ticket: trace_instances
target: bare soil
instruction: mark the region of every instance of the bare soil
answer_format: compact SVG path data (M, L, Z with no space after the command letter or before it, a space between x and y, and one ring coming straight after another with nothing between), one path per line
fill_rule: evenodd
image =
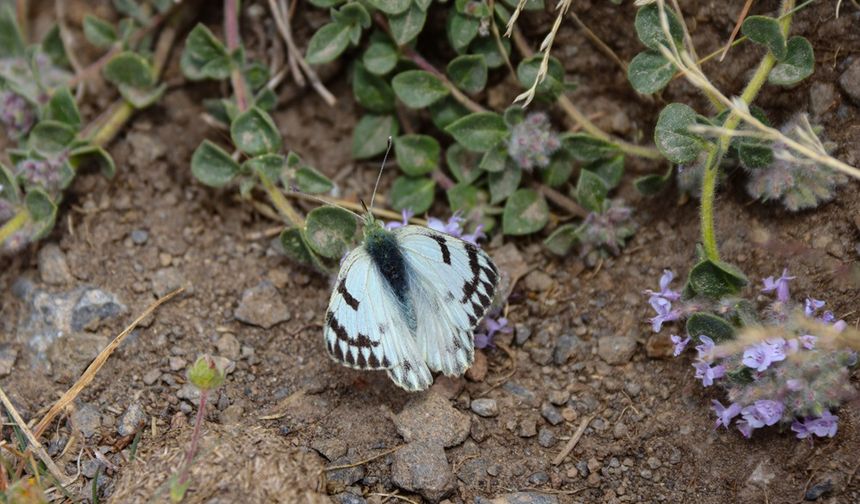
M219 86L173 85L160 104L137 115L110 148L120 170L114 182L86 172L76 179L52 236L18 256L0 259L0 341L18 352L13 369L0 382L26 419L38 419L110 339L156 298L157 279L169 273L190 291L164 306L120 347L75 404L98 410L95 432L87 438L66 415L46 432L45 443L69 475L101 452L112 464L101 471L99 494L109 502L167 501L168 479L178 470L196 409L182 394L185 366L201 353L234 353L236 367L207 412L201 453L196 462L187 502L325 502L346 490L378 503L394 492L420 503L423 497L399 490L392 479L392 453L350 471L322 476L324 466L360 461L405 443L392 419L414 396L395 387L383 373L358 373L327 358L320 327L331 286L329 279L284 259L272 241L277 226L231 190L213 191L194 182L188 166L192 151L204 138L225 139L200 120L202 98L221 96ZM639 197L628 184L635 173L663 171L665 165L633 160L621 193L635 208L640 230L620 256L589 270L577 257L551 258L540 248L539 239L493 239L488 247L491 256L512 242L532 272L514 286L508 317L519 331L532 334L521 346L510 340L510 355L498 348L483 352L490 370L479 380L445 381L427 393L441 394L470 419L469 439L444 451L455 477L449 502L473 502L516 491L536 490L563 502L803 502L805 491L829 481L833 488L818 500L833 503L860 502L857 453L860 448L860 401L841 407L838 436L809 443L771 429L744 440L737 431L714 430L710 403L721 394L694 381L690 358L665 359L666 335L654 337L647 322L651 311L641 290L654 287L666 267L682 276L693 260L699 230L696 201L679 202L674 191L652 199ZM724 259L740 266L756 284L786 267L798 278L791 284L795 295L819 298L854 327L860 320L860 193L856 181L841 189L836 200L814 211L790 214L780 207L751 202L737 173L727 180L718 199L717 231ZM816 74L795 89L766 88L757 102L777 124L798 112L810 112L836 146L835 156L856 166L860 161L860 107L843 94L837 79L860 51L857 9L845 1L838 21L832 4L824 1L798 14L792 31L809 37L816 52ZM571 98L615 134L647 143L658 111L666 103L679 100L708 110L694 91L680 79L654 100L633 94L622 71L592 46L572 21L563 23L555 53L581 84ZM297 94L274 114L287 145L336 181L344 198L367 197L378 165L350 160L351 132L359 114L343 69L329 83L340 104L330 109L312 92ZM129 310L90 331L64 335L63 350L36 355L23 328L32 308L13 292L24 277L46 292L65 292L86 284L115 294ZM573 4L585 23L626 61L641 49L633 34L633 3L583 2ZM721 2L682 2L700 55L716 50L729 36L739 7ZM239 322L233 316L244 292L266 280L274 284L289 312L288 319L267 330ZM738 93L762 51L744 44L731 50L725 62L710 61L703 68L727 94ZM73 276L65 286L44 284L36 255L48 243L59 244ZM130 445L116 432L121 414L135 402L150 416L131 462ZM632 337L638 344L632 358L610 365L596 353L601 337ZM525 14L523 28L531 41L540 41L553 17ZM320 17L301 4L295 22L303 45ZM499 78L486 93L502 107L517 91L510 79ZM580 441L560 465L551 463L584 418L592 418ZM499 416L484 418L469 411L472 400L483 397L497 400ZM560 364L553 356L563 335L575 335L584 342ZM552 396L564 419L555 426L540 413ZM82 475L71 491L86 499L91 495L91 481ZM815 93L832 93L832 103L813 111L809 102ZM168 82L181 82L176 53L168 69ZM145 230L149 237L140 245L130 238L134 230ZM755 3L755 14L776 8L771 1ZM216 26L221 14L214 10L204 20ZM240 348L231 348L228 334L234 335ZM383 185L389 185L397 170L390 170Z

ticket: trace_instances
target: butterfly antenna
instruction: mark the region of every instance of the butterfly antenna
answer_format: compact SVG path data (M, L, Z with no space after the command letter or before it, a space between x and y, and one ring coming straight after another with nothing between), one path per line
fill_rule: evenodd
M389 136L387 142L387 146L386 150L377 178L371 198L370 207L371 212L374 207L374 202L375 198L384 168L392 146L393 141L391 136Z

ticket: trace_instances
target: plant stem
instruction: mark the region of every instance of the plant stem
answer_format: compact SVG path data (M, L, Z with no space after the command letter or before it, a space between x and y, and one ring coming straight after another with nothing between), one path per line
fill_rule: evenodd
M304 223L304 219L293 207L287 200L284 195L268 177L258 170L257 173L260 180L265 191L274 205L285 219L294 227L301 227Z
M714 203L720 163L730 144L731 138L730 132L736 129L740 124L742 117L732 110L722 127L728 132L719 137L716 145L710 148L705 165L705 171L702 182L701 201L701 227L703 246L707 258L714 261L719 260L719 252L715 234L714 215ZM769 51L764 57L742 93L740 98L749 105L755 98L767 80L769 74L776 63L776 59ZM794 0L783 0L781 11L783 15L779 21L783 36L787 37L792 17L786 14L794 8Z
M14 216L0 227L0 244L4 243L19 230L29 221L29 213L22 207Z
M208 390L200 390L200 401L193 431L190 445L185 457L182 470L177 481L181 485L185 484L189 475L192 462L199 442L201 427L205 413L206 402L208 394Z
M235 53L240 47L239 20L239 8L240 0L225 0L224 5L224 19L227 48L231 55ZM248 107L248 98L245 81L240 68L233 63L231 71L231 82L236 98L237 109L241 112L245 111Z

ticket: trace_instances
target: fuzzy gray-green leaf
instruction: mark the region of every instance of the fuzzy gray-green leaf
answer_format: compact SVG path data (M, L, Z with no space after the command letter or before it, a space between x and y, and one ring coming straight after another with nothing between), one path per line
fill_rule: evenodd
M417 109L426 107L440 100L448 95L449 91L438 77L427 71L421 70L410 70L399 73L392 79L392 87L398 98L409 108Z
M671 103L664 108L659 115L655 129L655 144L664 156L672 162L678 164L690 162L696 158L703 147L703 140L699 136L688 131L688 128L696 122L696 114L694 110L685 104Z
M425 177L415 177L401 176L396 179L389 193L389 202L392 208L397 211L408 209L416 214L420 214L425 212L429 209L433 202L435 191L435 183L432 179Z
M357 222L355 216L343 209L331 206L321 206L308 213L305 226L305 236L308 244L317 254L330 259L338 259L346 252L348 246L354 237L357 229Z
M231 181L240 172L240 166L227 152L208 140L204 140L194 153L191 160L191 167L192 173L199 181L208 186L215 187L222 187Z
M441 148L437 140L427 135L411 134L400 136L394 139L394 149L398 165L405 174L411 176L418 176L430 173L439 166Z
M389 137L395 137L399 130L399 126L395 118L391 115L380 115L366 114L360 119L353 131L352 156L356 159L364 159L372 157L385 151L387 147Z
M671 80L676 72L676 66L658 52L653 50L648 50L638 54L633 58L628 66L627 75L628 79L632 86L637 92L645 94L650 94L658 92L664 88Z
M531 189L522 188L516 191L507 199L502 218L502 226L504 234L513 236L532 234L544 228L549 219L549 208L543 196Z
M470 114L446 126L445 131L453 136L457 142L470 150L477 152L484 152L494 147L507 137L508 129L503 119L499 114L491 112L480 112Z
M251 156L258 156L264 154L277 152L281 149L282 143L281 135L272 119L267 113L256 107L252 107L238 116L232 121L230 129L231 137L235 145L245 153Z

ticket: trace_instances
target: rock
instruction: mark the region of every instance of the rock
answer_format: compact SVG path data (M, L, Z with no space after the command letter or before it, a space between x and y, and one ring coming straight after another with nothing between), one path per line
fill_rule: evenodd
M563 422L564 420L559 410L555 407L549 402L544 402L541 406L541 415L552 425L557 425Z
M567 403L570 398L570 394L565 391L553 391L548 394L548 398L550 403L557 406L561 406Z
M89 458L81 463L81 474L89 479L94 479L99 469L103 469L102 463L98 460L94 458Z
M45 245L39 250L38 257L38 266L42 282L51 285L63 285L72 282L73 278L70 271L65 255L56 244L50 243Z
M105 320L121 314L126 311L126 307L118 301L116 297L112 294L98 289L85 289L81 295L73 309L71 315L71 327L73 331L80 331L84 329L95 330Z
M137 245L142 245L146 244L149 238L149 234L146 230L142 229L136 229L131 232L130 237L133 243Z
M182 273L176 267L168 267L157 270L151 279L153 293L160 298L181 287L186 287L185 295L193 293L192 285L186 281Z
M613 431L613 437L616 439L621 439L625 437L628 433L628 427L622 422L620 421L614 424Z
M259 326L268 329L279 323L289 320L291 315L281 298L280 294L270 281L264 280L255 287L245 290L235 314L236 319L247 324Z
M182 370L187 366L187 362L184 358L177 356L170 356L168 359L168 364L170 369L175 372Z
M194 404L198 404L200 399L200 393L199 389L194 386L190 383L186 383L176 392L176 396L180 399L185 400Z
M843 90L856 104L860 105L860 58L856 58L842 74L839 79L839 83Z
M533 391L524 387L516 382L508 381L501 387L506 391L514 395L528 405L537 407L540 403L539 399Z
M518 346L522 346L530 337L532 333L531 328L525 324L519 323L515 325L515 341Z
M138 402L133 402L120 417L118 422L117 431L120 436L129 436L137 433L140 429L146 425L148 418L142 405Z
M135 131L131 131L126 136L126 143L131 146L131 153L128 158L131 165L145 170L150 169L153 162L162 157L166 154L166 146L157 136L150 133Z
M517 492L501 495L496 497L489 502L492 504L559 504L558 496L536 492Z
M557 437L555 435L551 429L547 427L541 427L538 434L538 441L539 445L545 448L550 448L556 445L558 441Z
M450 400L458 397L465 385L464 380L460 377L448 377L443 375L436 378L430 390L431 392L439 395L446 399Z
M539 270L533 270L524 277L523 282L525 288L530 291L539 292L544 292L549 290L553 286L554 282L551 276L544 272Z
M146 372L142 378L145 385L152 385L158 380L161 375L161 369L154 368Z
M470 436L475 442L480 443L487 439L489 437L489 433L487 428L482 421L478 420L477 418L473 417L470 424Z
M499 412L497 403L495 399L485 398L479 398L471 401L470 409L475 413L483 417L493 417L497 416Z
M668 332L665 331L661 333L653 333L649 336L645 346L647 357L654 359L660 359L669 358L673 356L674 347Z
M518 436L525 438L533 437L537 435L537 421L535 417L530 415L523 419L519 423L519 427L517 431Z
M363 465L359 465L342 469L327 471L326 486L329 493L338 493L342 492L349 486L365 477L366 472ZM350 457L342 457L333 461L331 465L334 466L348 465L358 460L350 460Z
M833 83L829 82L824 82L818 81L810 85L809 95L810 103L810 110L814 117L820 117L834 106L837 101L837 92Z
M598 344L598 355L605 361L610 364L616 365L625 364L631 359L635 352L636 348L636 341L632 338L625 336L609 336L600 338Z
M8 343L0 344L0 377L6 376L10 374L17 358L18 350Z
M347 444L344 440L334 437L330 438L324 438L314 439L311 443L310 447L330 461L344 457L347 453L348 448Z
M486 378L488 371L488 362L486 356L482 350L476 350L473 364L465 373L466 378L474 382L481 382Z
M557 342L553 351L553 362L557 365L563 365L567 363L569 359L575 355L584 344L578 337L568 334L564 334L559 337Z
M226 407L220 414L220 420L222 424L228 425L239 424L242 420L244 413L244 408L237 404L233 404Z
M399 487L407 491L419 493L431 502L437 502L452 492L455 488L456 481L444 450L440 444L431 442L413 442L395 452L391 472L392 481Z
M528 481L531 485L538 486L546 484L549 480L549 476L545 471L539 471L534 473L529 476Z
M833 489L833 485L832 480L828 479L826 480L815 484L807 490L804 496L804 500L811 501L817 500L825 494L830 493Z
M332 496L332 498L336 504L365 504L368 502L362 497L349 492L344 492Z
M231 333L223 333L216 344L219 355L221 355L235 361L239 359L241 355L241 346L235 335Z
M77 406L72 413L70 418L73 428L78 430L85 438L90 438L97 433L101 425L101 416L99 410L89 403L77 404Z
M444 447L452 447L460 444L469 436L470 428L470 416L455 409L448 400L438 394L431 392L418 397L409 402L400 413L394 416L393 420L399 434L408 442L432 441L440 444Z

